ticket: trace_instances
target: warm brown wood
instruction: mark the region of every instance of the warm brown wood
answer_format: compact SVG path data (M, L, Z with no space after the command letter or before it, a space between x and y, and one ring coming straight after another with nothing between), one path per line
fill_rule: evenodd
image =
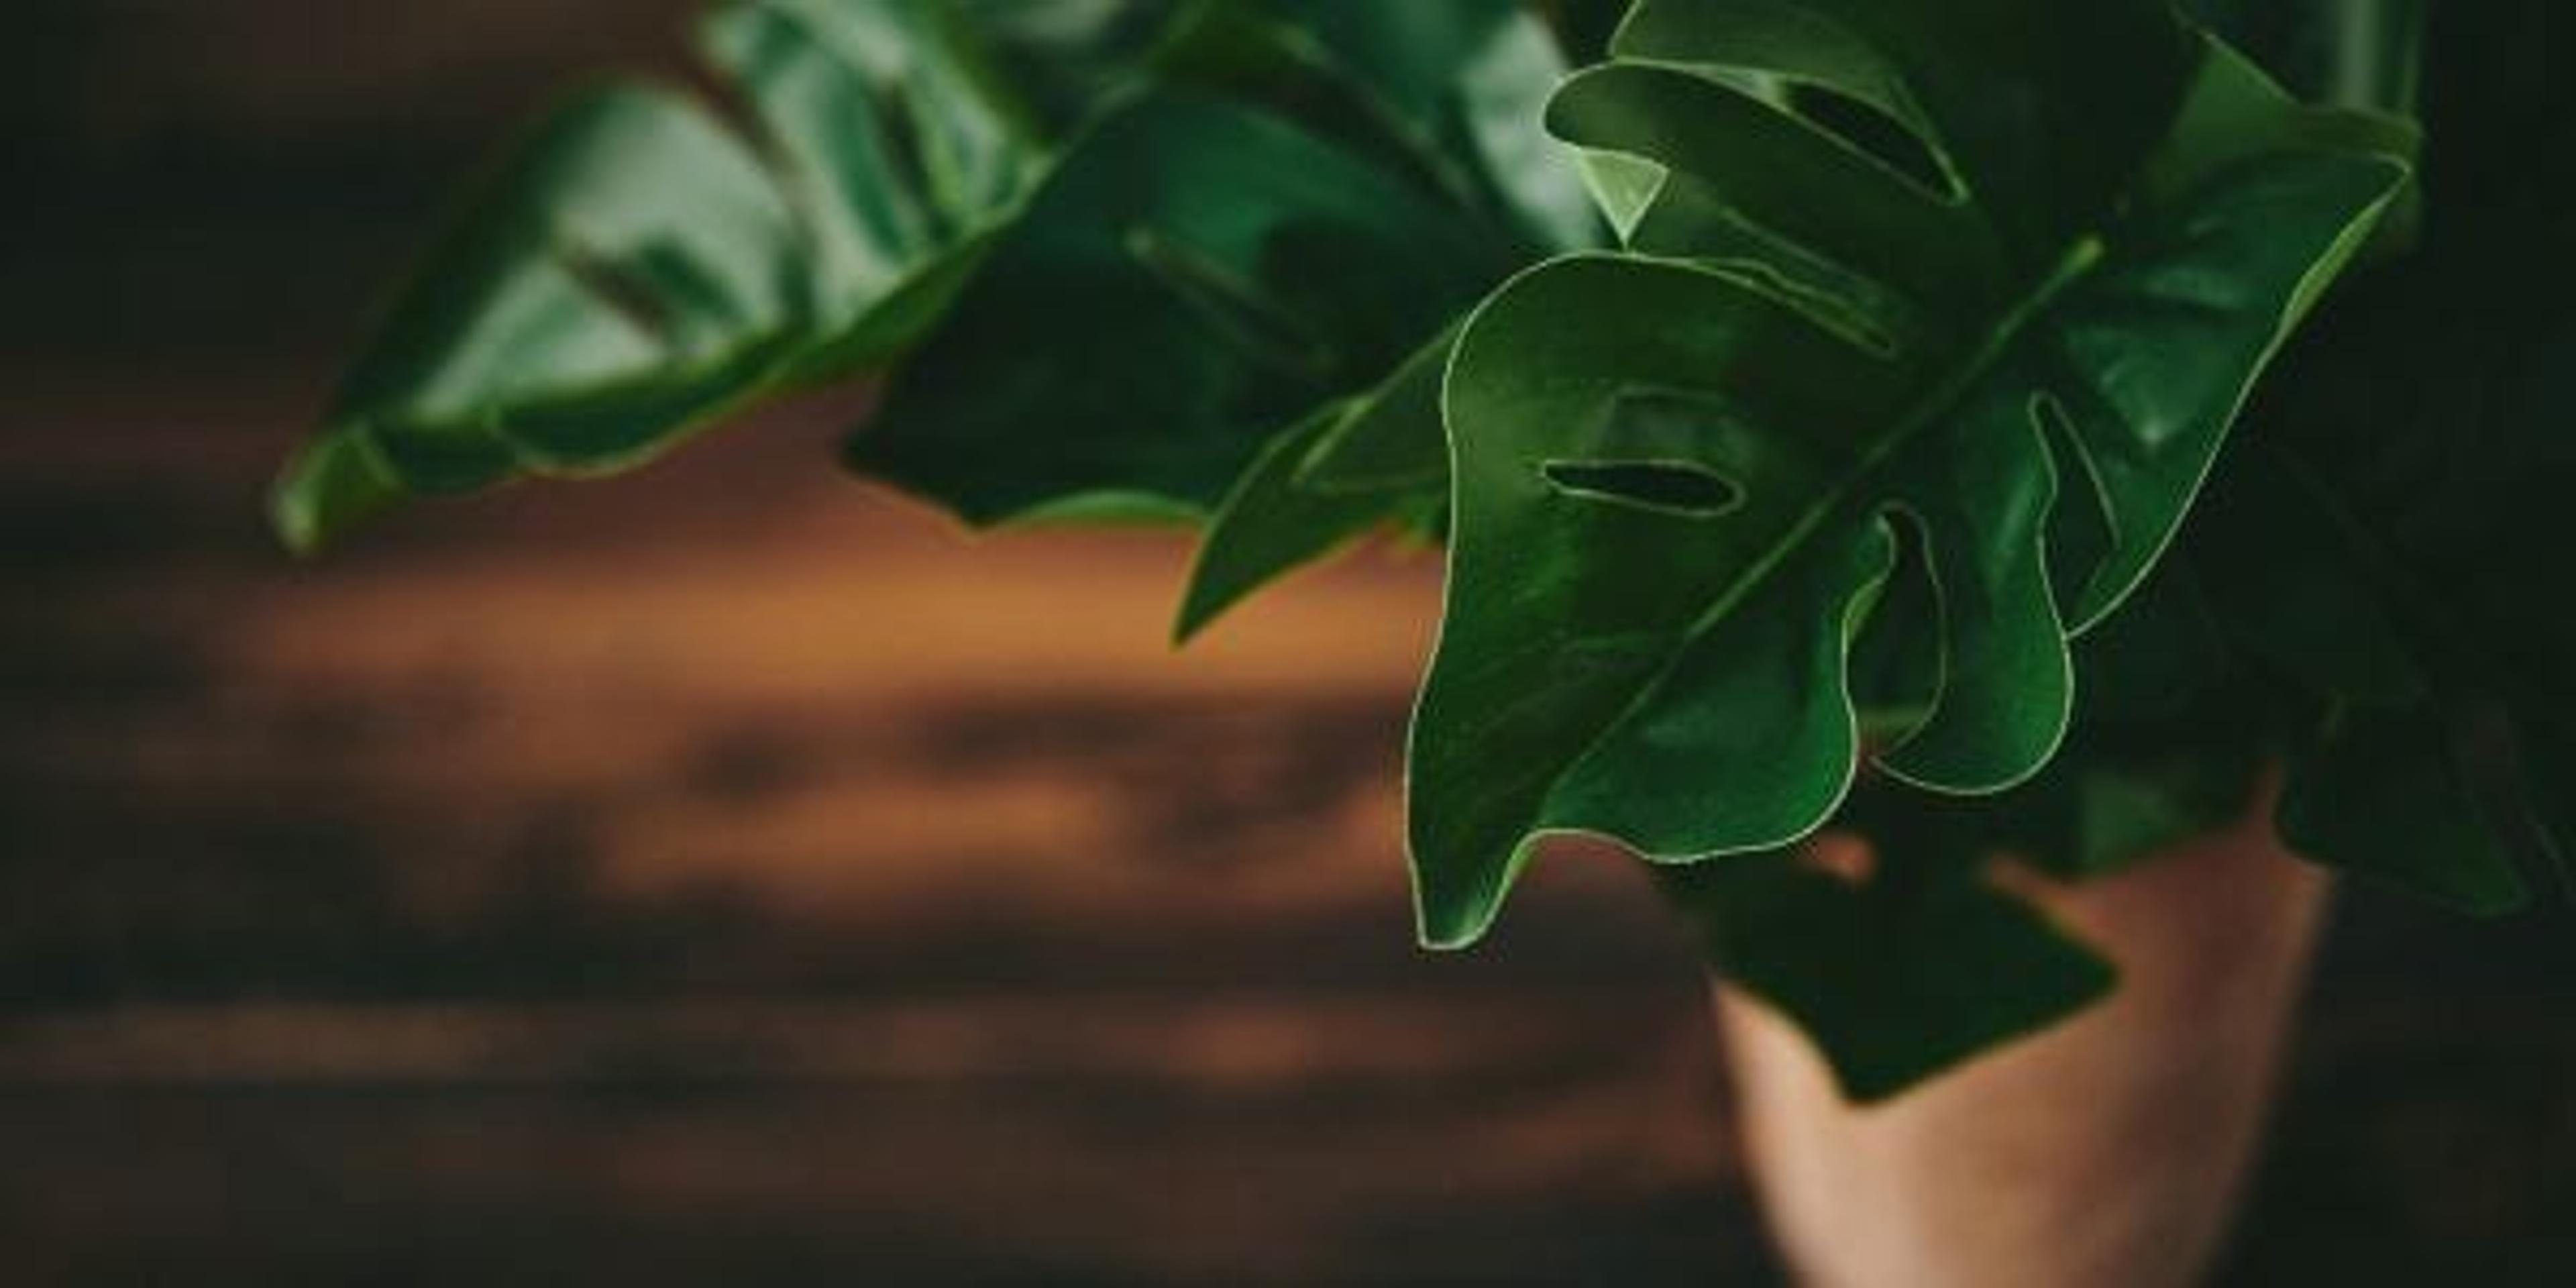
M1549 865L1490 952L1439 960L1412 948L1396 794L1402 721L1438 586L1425 560L1368 554L1302 583L1180 655L1164 642L1188 548L1175 534L964 536L940 518L839 477L829 464L847 400L777 415L626 482L528 490L404 517L326 563L298 568L269 549L254 520L258 484L305 410L320 365L252 380L194 371L184 405L100 371L26 371L14 387L40 422L90 429L0 444L0 497L57 546L15 567L0 649L10 719L0 726L0 992L0 1227L21 1263L139 1275L187 1264L190 1283L352 1279L414 1260L441 1282L512 1282L511 1266L557 1265L573 1282L690 1283L813 1273L828 1282L1173 1282L1758 1278L1763 1254L1740 1193L1694 958L1637 873L1608 860Z

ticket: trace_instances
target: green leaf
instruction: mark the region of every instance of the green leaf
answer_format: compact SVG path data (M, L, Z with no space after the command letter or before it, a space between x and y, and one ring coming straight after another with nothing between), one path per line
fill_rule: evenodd
M2116 615L2074 644L2080 685L2075 716L2059 754L2033 779L1997 795L1955 799L1951 808L1974 820L1985 849L2007 854L2066 881L2101 877L2243 819L2254 806L2275 746L2265 723L2270 714L2232 659L2187 564L2170 560Z
M1324 434L1334 405L1353 413L1494 285L1546 249L1595 236L1570 151L1540 129L1540 106L1564 67L1543 26L1509 0L1394 6L1356 0L1206 0L1185 6L1150 61L1164 87L1108 114L1084 137L1010 230L940 336L899 370L876 420L850 442L851 465L929 497L977 525L1060 515L1092 491L1151 499L1161 511L1230 513L1183 615L1189 630L1270 578L1378 523L1424 510L1418 490L1385 489L1374 506L1340 495L1307 504L1285 492L1283 433ZM1432 445L1423 485L1435 487L1446 460L1435 422L1416 417L1407 442ZM1336 440L1377 441L1391 417L1344 415ZM1432 404L1436 383L1407 404Z
M1385 377L1507 269L1509 253L1414 185L1277 117L1185 93L1164 92L1138 100L1102 120L1030 200L1026 215L1004 234L936 337L898 369L876 418L848 446L853 467L936 500L978 525L1016 519L1090 492L1116 491L1198 509L1215 505L1278 428Z
M323 436L288 469L275 506L289 543L306 550L409 495L470 491L518 477L610 473L642 462L749 401L903 362L880 422L852 445L848 458L977 522L1038 518L1190 518L1220 500L1267 439L1329 403L1359 398L1540 248L1587 243L1597 233L1568 150L1538 128L1539 108L1564 67L1543 25L1507 0L1393 7L1342 0L738 0L706 21L702 45L750 137L681 94L623 87L566 110L515 155L367 353Z
M2211 607L2203 580L2188 560L2168 559L2131 595L2118 612L2075 642L2079 719L2136 726L2170 722L2211 724L2205 707L2212 693L2240 680L2239 667ZM2243 721L2218 721L2216 725L2238 731Z
M2319 743L2296 758L2277 820L2282 838L2294 848L2471 914L2499 915L2526 907L2530 892L2453 758L2453 733L2434 712L2347 705L2338 709Z
M812 245L809 273L826 328L871 310L929 264L967 240L1018 199L1041 169L1035 130L994 84L983 48L946 6L838 0L762 0L719 10L705 22L701 43L711 63L753 107L784 190L797 201Z
M1238 482L1212 519L1193 570L1175 634L1184 643L1256 590L1296 568L1322 558L1400 515L1436 513L1446 502L1446 451L1440 407L1441 386L1455 333L1442 333L1374 391L1327 408L1272 442Z
M1982 880L1974 852L1946 849L1918 828L1890 828L1886 834L1916 837L1913 850L1879 850L1872 876L1856 881L1811 867L1796 853L1746 856L1664 873L1665 888L1697 928L1708 957L1730 981L1793 1017L1821 1050L1847 1098L1863 1103L1885 1100L2006 1040L2039 1031L2080 1011L2109 993L2117 979L2115 968L2029 907Z
M1320 442L1356 413L1352 406L1337 403L1273 441L1244 473L1212 518L1193 565L1174 633L1175 643L1187 643L1260 588L1361 538L1387 521L1390 508L1387 498L1377 494L1317 492L1298 485L1298 471Z
M978 48L941 5L912 0L753 0L716 13L703 42L712 62L748 103L761 138L745 140L701 104L675 91L621 84L587 94L566 105L516 149L406 291L344 385L323 435L288 468L275 497L276 523L290 547L310 551L402 496L466 491L524 475L590 475L634 466L771 385L881 359L935 319L976 255L982 230L1010 209L1036 168L1036 144L1016 110L993 92Z
M1894 1095L2005 1039L2046 1028L2099 998L2113 982L2108 963L1986 877L1992 863L2009 857L2066 882L2103 877L2246 817L2264 777L2266 743L2242 687L2214 665L2175 666L2159 653L2178 644L2198 653L2204 616L2174 567L2166 567L2132 607L2077 644L2085 675L2139 669L2177 686L2151 711L2088 691L2066 746L2038 777L1992 797L1948 797L1918 792L1884 776L1862 780L1834 818L1835 830L1868 842L1871 859L1866 875L1830 874L1792 850L1661 869L1662 886L1701 933L1714 968L1786 1013L1810 1034L1850 1097L1868 1101Z
M1141 81L1153 50L1167 38L1184 0L950 0L976 29L986 34L1004 79L1056 137L1068 134L1105 103L1113 101Z
M2239 651L2332 701L2392 706L2415 705L2431 697L2428 680L2378 588L2367 541L2322 489L2268 442L2257 440L2243 444L2213 482L2197 522L2198 580Z
M2061 880L2085 880L2112 875L2243 818L2254 801L2261 770L2256 742L2214 748L2202 743L2166 747L2153 756L2131 751L2102 752L2073 741L2046 772L1996 804L1996 845Z
M2185 7L2233 46L2253 56L2280 81L2304 99L2333 105L2412 114L2419 99L2422 36L2427 0L2186 0Z
M2160 653L2177 645L2200 653L2203 615L2176 567L2166 567L2132 606L2077 644L2085 675L2140 669L2176 686L2152 710L2088 691L2064 749L2037 777L1997 795L1961 798L1922 793L1884 776L1864 779L1836 813L1835 830L1869 843L1870 864L1862 876L1828 872L1791 850L1660 869L1662 886L1701 933L1714 968L1788 1014L1814 1039L1849 1097L1865 1101L1890 1097L2004 1040L2053 1025L2101 997L2114 981L2109 965L2017 897L1989 883L1991 864L2009 858L2070 883L2107 876L2248 816L2264 777L2266 742L2242 686L2206 659L2179 668Z
M2333 344L2290 371L2291 383L2217 482L2193 545L2212 606L2237 647L2303 697L2310 712L2290 753L2279 825L2284 841L2307 857L2472 915L2499 916L2529 906L2532 874L2564 869L2569 769L2563 659L2576 638L2556 597L2529 591L2556 574L2550 507L2576 472L2549 455L2549 431L2512 397L2443 398L2467 383L2493 388L2481 367L2529 340L2467 336L2478 360L2426 359L2415 341L2392 353L2370 339L2373 316L2404 303L2408 320L2429 315L2411 264L2340 321ZM2364 505L2357 479L2385 469L2402 479L2388 497ZM2410 419L2409 395L2443 407L2439 421ZM2342 387L2320 403L2321 388L2358 380L2365 392L2357 401ZM2321 450L2367 464L2319 469Z
M1369 0L1265 0L1255 4L1203 3L1157 60L1171 74L1225 87L1318 122L1338 138L1444 193L1526 255L1596 245L1604 228L1586 196L1572 150L1537 128L1547 94L1563 76L1563 60L1539 19L1511 0L1392 6ZM1218 510L1193 575L1178 632L1184 640L1269 581L1390 523L1435 524L1445 512L1447 450L1439 405L1440 386L1455 328L1424 347L1381 387L1319 413L1267 449Z
M1579 63L1591 63L1607 56L1611 37L1631 6L1631 0L1543 0L1537 7L1544 13L1559 36L1560 42Z
M1164 74L1182 82L1214 86L1281 111L1429 183L1481 218L1498 221L1538 252L1598 246L1603 228L1585 196L1574 152L1537 128L1547 97L1567 70L1564 58L1544 23L1517 0L1441 0L1437 3L1387 4L1380 0L1200 0L1156 59Z
M1629 18L1617 62L1569 82L1551 116L1572 141L1659 167L1665 177L1632 225L1639 257L1573 256L1522 275L1472 317L1446 387L1457 489L1447 620L1411 742L1411 832L1427 942L1460 945L1483 932L1540 835L1602 832L1662 862L1764 850L1804 837L1840 806L1863 751L1849 680L1851 641L1884 596L1904 531L1921 544L1930 606L1891 630L1936 680L1918 721L1871 757L1886 774L1948 793L1995 793L2037 774L2064 739L2075 695L2067 642L2126 600L2167 547L2256 376L2404 179L2402 162L2330 143L2338 132L2146 1L2082 7L2010 0L1928 9L1840 0L1691 4L1647 0ZM1936 173L1927 182L1906 155L1747 86L1807 86L1908 135ZM1731 502L1675 509L1672 488Z

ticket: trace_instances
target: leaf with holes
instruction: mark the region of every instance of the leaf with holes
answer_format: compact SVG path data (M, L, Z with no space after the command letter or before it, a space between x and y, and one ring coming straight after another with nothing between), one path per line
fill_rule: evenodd
M1945 794L1995 793L2031 778L2064 740L2074 697L2068 639L2105 619L2152 570L2198 491L2250 385L2386 207L2407 172L2369 121L2303 109L2155 0L1986 0L1934 7L1859 0L1645 1L1631 13L1610 64L1577 75L1551 105L1554 129L1602 157L1599 187L1634 253L1570 257L1523 274L1471 318L1447 380L1456 505L1446 623L1411 742L1411 830L1426 940L1457 945L1482 934L1540 835L1599 832L1666 862L1770 849L1804 836L1834 814L1865 756L1891 777ZM1850 657L1864 631L1921 681L1884 745L1864 746ZM1928 597L1889 584L1900 564L1926 579Z
M1264 10L1212 5L1166 54L1171 67L1260 86L1267 97L1284 101L1336 98L1360 108L1337 117L1340 137L1386 156L1527 241L1529 255L1594 247L1604 233L1566 148L1534 128L1562 65L1541 23L1509 0L1398 6L1370 0L1274 0ZM1449 477L1439 389L1455 340L1454 326L1420 349L1384 381L1320 410L1269 444L1213 513L1184 601L1176 634L1185 641L1270 581L1388 525L1434 530L1444 521ZM1384 90L1363 100L1349 87L1371 84Z

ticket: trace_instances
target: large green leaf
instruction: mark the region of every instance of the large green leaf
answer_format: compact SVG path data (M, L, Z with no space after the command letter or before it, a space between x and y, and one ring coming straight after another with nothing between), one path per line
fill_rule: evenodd
M912 0L750 0L715 13L703 46L749 106L762 138L743 139L703 105L673 90L615 85L569 103L515 150L441 248L427 260L346 382L324 433L289 469L276 495L277 524L290 545L309 550L404 495L461 492L520 475L581 475L623 468L648 457L830 348L851 364L879 359L937 317L982 229L1003 216L1034 174L1037 144L1017 110L993 90L979 47L942 5Z
M1610 39L1630 6L1630 0L1542 0L1539 7L1558 34L1560 42L1578 62L1589 64L1607 56Z
M1825 872L1793 852L1744 856L1727 864L1665 870L1663 885L1700 934L1706 955L1733 982L1792 1016L1822 1051L1846 1096L1861 1103L1882 1100L2012 1038L2039 1031L2107 995L2117 980L2114 967L2022 902L1989 885L1979 874L1980 853L1918 820L1890 826L1884 834L1905 837L1907 849L1879 851L1877 871L1863 880Z
M290 467L276 504L282 531L308 549L404 495L466 491L518 476L600 474L638 463L753 397L884 366L967 306L897 385L886 413L850 457L980 522L1042 514L1186 514L1223 496L1258 447L1301 414L1332 430L1317 459L1404 457L1405 477L1353 486L1304 467L1274 481L1301 494L1252 525L1260 560L1236 558L1244 534L1220 533L1190 611L1204 613L1390 514L1435 524L1446 481L1436 388L1457 317L1515 266L1600 237L1569 150L1537 125L1564 64L1542 22L1511 0L1392 6L1352 0L743 0L713 13L701 45L743 107L750 138L681 93L625 87L563 111L513 157L361 363L330 429ZM1080 123L1060 160L1040 136Z
M981 42L945 6L816 0L762 0L715 12L704 26L704 50L755 110L784 188L799 200L812 248L808 272L827 331L877 306L935 259L965 243L1024 192L1039 168L1035 129L994 82Z
M2576 849L2576 613L2565 594L2563 507L2576 479L2576 338L2565 303L2576 296L2576 155L2530 144L2576 130L2576 84L2565 75L2576 13L2549 0L2502 0L2492 5L2435 8L2420 96L2405 76L2326 76L2327 81L2395 82L2437 140L2424 175L2421 238L2412 251L2360 275L2291 350L2249 417L2247 449L2232 460L2194 537L2194 557L2227 632L2296 698L2281 832L2309 857L2472 913L2509 912L2553 884L2576 894L2566 860ZM2414 4L2386 0L2354 9L2404 15Z
M1271 114L1166 91L1106 118L1032 199L1028 213L1004 235L938 335L894 375L881 408L848 448L854 467L937 499L973 523L1059 514L1069 506L1192 513L1219 502L1266 440L1317 406L1381 379L1508 270L1510 251L1418 187Z
M940 333L852 457L979 521L1040 511L1192 510L1214 503L1268 437L1323 403L1366 390L1539 248L1528 241L1583 213L1570 156L1537 128L1538 107L1563 67L1543 28L1503 0L1433 6L1409 19L1343 0L1049 0L739 0L709 17L702 45L751 134L674 90L617 87L566 107L520 148L421 273L352 375L325 432L290 468L277 493L277 521L292 545L309 549L403 496L468 491L519 476L600 474L640 463L752 398L885 367ZM1207 31L1261 32L1231 57L1208 57Z
M2576 691L2564 682L2564 659L2576 651L2576 615L2540 587L2560 576L2553 508L2576 478L2576 455L2564 446L2576 399L2545 392L2576 348L2520 328L2499 332L2473 322L2454 338L2480 357L2425 357L2420 339L2393 351L2369 337L2402 302L2407 320L2443 313L2423 291L2425 267L2409 267L2337 323L2339 362L2294 365L2289 386L2255 423L2261 434L2222 477L2194 541L2212 601L2238 648L2308 700L2290 754L2279 830L2302 854L2472 914L2497 915L2528 906L2535 874L2561 866L2576 835L2566 811L2576 770ZM2399 479L2381 493L2365 480L2382 470ZM2340 469L2319 466L2326 454L2346 458ZM2341 387L2320 402L2319 382Z
M1344 108L1323 118L1339 137L1432 184L1520 249L1522 259L1599 245L1606 230L1587 197L1571 149L1538 128L1546 98L1564 74L1563 59L1543 25L1522 5L1502 0L1390 6L1369 0L1267 0L1251 6L1206 4L1165 51L1163 65L1183 75L1213 77L1283 108L1337 101ZM1182 608L1178 632L1184 640L1269 582L1387 525L1435 529L1445 516L1448 460L1438 392L1455 339L1455 326L1425 344L1383 381L1321 409L1266 447L1213 514Z
M1376 389L1326 407L1292 431L1277 438L1244 473L1212 519L1189 582L1175 635L1185 641L1267 583L1397 519L1429 528L1445 513L1447 471L1439 392L1456 336L1452 330L1433 339Z
M848 448L853 467L932 497L971 522L1106 514L1196 516L1275 476L1276 439L1370 394L1514 268L1596 234L1569 151L1538 128L1542 103L1564 68L1544 28L1511 0L1392 6L1358 0L1203 0L1183 7L1152 62L1166 88L1101 122L1008 233L950 325L894 378L885 405ZM1191 590L1197 619L1411 501L1389 495L1370 507L1347 497L1268 508L1258 540L1277 554L1258 570L1220 549L1200 567L1218 580Z
M2398 158L2354 145L2368 124L2306 111L2152 0L2079 6L2012 0L1931 7L1869 0L1646 1L1630 15L1615 63L1580 74L1558 97L1551 120L1573 142L1618 157L1603 188L1637 255L1569 257L1521 276L1472 318L1447 378L1456 508L1446 626L1413 728L1410 825L1427 941L1458 944L1480 935L1540 835L1602 832L1659 861L1772 849L1809 833L1839 807L1865 754L1888 775L1946 793L1999 792L2037 774L2064 740L2074 699L2068 639L2102 620L2144 580L2171 539L2258 373L2370 229L2406 172ZM1930 584L1924 612L1876 624L1933 682L1889 746L1863 748L1848 655L1898 565L1902 545Z
M1439 0L1435 3L1387 4L1380 0L1201 0L1158 60L1167 72L1186 78L1205 77L1320 123L1353 144L1389 152L1457 197L1463 206L1506 222L1539 249L1563 250L1598 244L1601 232L1569 150L1537 128L1547 97L1566 70L1565 59L1544 23L1519 0Z
M1991 864L2007 858L2066 882L2106 876L2245 818L2257 801L2268 750L2262 707L2229 662L2188 567L2168 562L2120 613L2075 643L2080 674L2117 681L2086 686L2065 746L2039 775L2005 792L1972 798L1923 793L1886 777L1862 780L1834 817L1834 831L1869 843L1866 871L1830 870L1808 861L1797 849L1661 870L1664 888L1698 929L1713 967L1795 1019L1821 1050L1849 1097L1865 1101L1893 1095L2009 1038L2046 1028L2099 999L2112 981L2111 966L1991 879Z
M2248 53L2302 99L2332 105L2411 114L2415 108L2421 76L2422 28L2428 0L2184 0L2184 7L2233 46Z
M1105 102L1126 90L1139 79L1154 49L1165 41L1185 0L949 0L979 29L988 35L1002 74L1019 100L1027 104L1057 134L1068 132Z

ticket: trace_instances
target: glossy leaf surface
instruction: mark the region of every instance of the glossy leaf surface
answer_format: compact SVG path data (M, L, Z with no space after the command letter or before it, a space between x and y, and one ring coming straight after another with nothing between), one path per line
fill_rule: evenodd
M1847 657L1908 542L1920 545L1930 610L1889 628L1934 681L1909 726L1871 757L1890 775L1948 793L1998 792L2037 774L2064 739L2074 698L2068 640L2118 607L2171 542L2256 375L2363 237L2405 173L2394 158L2333 143L2339 123L2305 111L2151 2L2072 8L2020 0L1941 8L1837 0L1701 5L1647 2L1630 15L1616 63L1581 74L1558 96L1551 119L1570 140L1624 157L1633 201L1620 220L1639 256L1570 258L1525 274L1477 312L1446 387L1457 496L1448 616L1412 739L1412 837L1427 940L1452 945L1481 934L1538 835L1597 831L1663 861L1763 850L1797 840L1833 815L1864 753ZM1907 131L1938 170L1938 189L1769 92L1784 83L1832 93ZM1677 483L1731 503L1678 509L1662 498ZM1569 487L1569 469L1641 486Z
M2080 674L2125 680L2085 688L2066 745L2038 776L2005 792L1968 798L1921 792L1887 777L1863 779L1832 821L1837 837L1868 844L1866 871L1828 870L1794 849L1662 870L1662 885L1698 930L1714 968L1797 1023L1823 1054L1848 1097L1869 1102L1897 1094L1999 1044L2067 1019L2103 996L2115 982L2111 965L1994 880L1992 865L2006 859L2065 883L2110 875L2248 817L2265 778L2261 708L2229 665L2186 567L2167 564L2121 613L2075 643Z

